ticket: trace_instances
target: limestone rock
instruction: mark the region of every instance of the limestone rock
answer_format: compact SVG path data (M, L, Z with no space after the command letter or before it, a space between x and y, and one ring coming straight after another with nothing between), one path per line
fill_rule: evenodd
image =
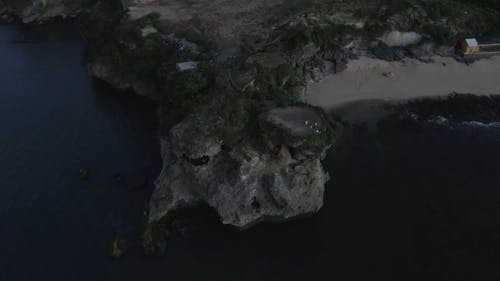
M155 184L155 188L150 202L149 225L156 225L171 217L176 210L200 204L207 205L215 210L223 224L234 226L238 229L244 229L262 221L282 221L305 215L316 213L323 205L324 184L330 179L322 167L321 160L336 138L331 135L332 130L338 132L338 127L333 128L330 121L316 109L298 106L294 107L272 109L263 113L251 122L259 122L261 135L271 149L258 148L249 141L244 139L229 148L225 148L221 139L210 133L213 123L213 107L195 114L171 129L169 138L161 140L163 162L163 169Z
M156 28L150 25L147 26L141 29L141 33L142 37L147 37L149 35L157 33L159 31Z
M177 71L181 72L193 70L197 69L198 67L199 62L193 61L188 61L186 62L181 62L176 64L176 67Z
M423 36L413 31L411 32L401 32L396 30L385 33L381 38L378 38L383 42L390 47L404 47L417 44L421 41L422 37Z
M146 83L143 81L131 81L131 79L125 75L115 70L111 67L105 64L96 62L89 62L87 66L88 73L92 76L105 82L109 84L115 88L122 90L127 90L131 89L136 93L150 98L156 100L160 97L157 89L151 84Z

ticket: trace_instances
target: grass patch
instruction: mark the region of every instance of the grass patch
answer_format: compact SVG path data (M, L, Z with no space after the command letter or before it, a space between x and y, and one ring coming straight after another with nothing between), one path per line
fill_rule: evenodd
M299 99L299 92L303 84L297 77L294 67L291 63L280 65L275 69L269 69L263 66L257 65L257 77L255 81L255 91L250 92L250 98L258 100L272 100L281 106L284 106L293 104Z
M415 30L426 34L438 43L443 44L452 44L461 39L468 37L478 37L488 35L500 35L500 1L494 1L449 0L395 0L390 2L390 14L394 14L402 12L411 8L419 9L423 9L427 15L427 18L415 19L420 25L414 27Z

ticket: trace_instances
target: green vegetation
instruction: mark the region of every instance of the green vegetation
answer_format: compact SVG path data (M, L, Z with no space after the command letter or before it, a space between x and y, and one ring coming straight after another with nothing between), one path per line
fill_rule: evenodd
M428 18L423 18L415 19L416 26L410 27L414 30L422 32L426 34L440 44L453 44L461 38L470 37L476 37L486 35L500 35L500 1L449 0L392 0L390 3L390 10L391 14L395 14L411 8L424 10Z
M343 44L356 37L361 37L367 35L364 30L350 25L333 24L326 26L307 26L300 24L290 28L283 39L282 43L285 50L292 52L299 50L309 43L313 43L317 46L328 48L336 47Z
M438 44L451 44L458 39L456 37L449 29L449 28L442 26L430 24L426 24L422 27L422 31L433 39L433 41L437 43Z
M342 131L342 124L325 113L322 109L301 103L294 103L298 106L311 108L320 115L324 129L318 134L312 134L300 137L292 135L285 129L269 124L266 120L266 113L279 105L270 101L265 102L239 97L234 96L230 97L224 97L224 101L220 98L213 101L213 103L206 108L207 112L202 113L196 118L203 118L203 124L211 124L211 126L187 126L189 131L183 130L185 142L188 143L202 136L213 137L221 141L224 147L229 149L243 143L252 147L264 153L269 153L275 150L277 145L294 145L297 143L302 143L306 145L322 147L325 144L332 143L338 138Z
M496 11L476 2L451 0L430 0L421 2L421 4L432 20L448 19L461 29L472 34L485 34L498 32L498 25L500 22L500 14Z
M421 1L419 0L388 0L389 14L395 14L403 11L416 5L418 3L415 1Z
M359 11L355 14L361 18L369 18L365 28L359 29L350 26L334 25L324 28L315 27L310 29L302 26L296 28L297 33L289 43L291 48L300 43L309 39L315 39L315 43L322 42L328 42L332 40L332 35L336 38L341 38L340 34L355 36L378 37L385 28L387 17L406 11L411 8L424 11L428 18L413 18L414 25L406 28L427 34L432 39L441 44L453 44L459 39L472 36L493 35L500 35L500 1L494 0L479 1L475 0L388 0L388 14L382 18L368 10L369 0L358 0ZM299 0L294 0L277 7L276 18L283 18L314 9L318 10L327 6L332 1L322 0L315 1Z
M172 25L167 28L174 33L180 38L184 38L190 42L194 43L201 48L200 52L210 57L214 57L218 53L220 49L219 42L219 35L215 32L218 28L215 28L214 24L204 21L203 21L198 18L195 18L186 23L176 25Z
M217 82L218 70L216 67L209 64L201 64L196 71L179 72L175 73L168 78L165 83L166 87L163 91L160 103L160 136L167 136L170 129L176 124L181 121L189 115L208 103L222 92L219 83Z
M216 119L220 121L218 124L219 126L215 127L213 133L221 138L225 146L231 147L241 142L245 138L247 137L248 133L254 132L253 128L249 128L253 125L251 121L257 114L256 109L252 107L252 103L247 100L239 98L232 98L216 113Z
M294 104L299 99L299 92L303 84L297 77L294 67L290 62L279 66L275 69L270 69L260 65L257 65L257 77L255 82L256 90L250 93L250 98L261 100L274 100L278 105L282 106Z
M270 23L279 21L293 16L299 13L303 13L309 10L318 9L324 4L328 4L332 0L288 0L283 2L283 4L272 7L271 13L273 16Z
M281 106L293 105L299 103L300 92L304 86L297 74L296 64L294 60L299 58L304 51L312 44L315 48L330 49L339 48L354 37L366 36L365 30L346 25L312 26L307 26L303 24L298 25L289 27L274 44L266 46L264 50L258 50L257 45L262 42L260 38L247 38L243 48L245 53L255 53L281 55L285 58L287 62L275 67L268 67L265 63L255 62L257 73L254 88L249 97L258 100L269 100L274 102Z
M23 10L29 7L33 4L33 1L31 0L17 0L15 1L4 1L7 5L11 5L17 9L19 10Z
M121 8L119 1L100 1L86 12L79 20L82 34L87 43L88 51L88 58L90 62L97 62L105 64L109 66L116 72L126 77L131 81L148 81L155 83L161 84L160 78L162 78L160 70L172 69L175 65L175 55L174 48L162 40L161 34L155 34L151 35L146 38L142 38L141 29L149 24L155 25L158 17L158 14L151 14L141 19L134 21L130 20L127 15Z
M126 13L122 10L120 2L115 0L100 1L81 16L79 23L82 34L87 43L88 57L89 62L98 62L112 68L114 72L132 82L139 81L152 85L161 93L160 100L161 121L160 128L160 135L166 135L172 126L194 111L201 105L205 104L217 90L218 86L216 82L217 69L209 64L200 64L197 70L180 73L176 72L175 67L176 63L184 61L207 61L216 53L217 47L201 27L203 25L199 23L191 28L167 27L161 25L158 20L158 14L150 14L138 20L131 20ZM200 53L196 53L186 49L179 51L175 45L164 38L172 33L179 34L180 38L189 38L201 48ZM154 26L159 32L143 37L140 30L149 25Z

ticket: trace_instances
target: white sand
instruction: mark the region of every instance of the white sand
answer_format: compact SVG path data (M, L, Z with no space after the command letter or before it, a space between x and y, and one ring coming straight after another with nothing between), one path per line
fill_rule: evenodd
M435 63L429 64L422 63L415 60L407 60L403 62L389 62L377 59L363 58L350 62L347 69L343 72L327 77L319 83L313 83L308 86L307 102L319 106L327 110L356 101L375 99L390 100L405 99L428 96L442 96L454 92L480 94L500 94L500 55L489 59L483 59L468 66L457 62L451 58L435 57ZM393 74L387 77L382 74L389 72Z

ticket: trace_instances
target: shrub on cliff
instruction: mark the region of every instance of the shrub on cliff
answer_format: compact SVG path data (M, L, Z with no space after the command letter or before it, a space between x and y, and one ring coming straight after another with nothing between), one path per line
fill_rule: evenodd
M454 35L448 28L441 26L431 24L427 24L423 26L422 30L429 36L437 43L439 44L443 44L452 45L457 39Z
M123 10L119 1L99 1L98 3L87 10L80 18L79 23L81 32L87 44L88 58L90 62L96 62L104 64L110 67L116 72L121 74L126 77L131 81L143 80L155 83L159 82L159 74L158 69L173 68L175 52L173 47L165 43L160 36L153 35L143 39L141 32L141 28L147 25L156 23L158 16L157 14L151 14L134 21L130 20L126 12ZM164 65L169 62L171 65Z
M176 124L201 107L205 105L222 92L221 87L217 81L219 73L218 68L210 64L200 63L197 70L182 72L170 72L169 76L164 78L163 85L164 88L160 103L160 136L167 136L170 129Z
M464 37L477 37L485 35L500 35L500 11L498 1L491 1L453 0L395 0L390 2L389 15L400 14L411 9L415 12L420 11L419 13L410 13L406 16L415 16L410 27L403 25L405 29L409 28L426 34L440 44L450 44Z
M276 102L281 105L289 105L297 102L299 95L299 90L302 83L297 78L293 65L289 63L278 66L276 69L270 69L260 65L257 65L257 76L255 82L255 90L250 95L251 98L259 100L271 100Z
M327 48L334 46L342 45L347 42L349 42L352 37L361 37L367 35L366 31L351 25L337 24L330 24L326 26L307 26L303 24L298 24L298 25L290 27L286 32L281 41L283 45L283 49L291 53L293 53L299 50L309 43L313 43L317 46Z

